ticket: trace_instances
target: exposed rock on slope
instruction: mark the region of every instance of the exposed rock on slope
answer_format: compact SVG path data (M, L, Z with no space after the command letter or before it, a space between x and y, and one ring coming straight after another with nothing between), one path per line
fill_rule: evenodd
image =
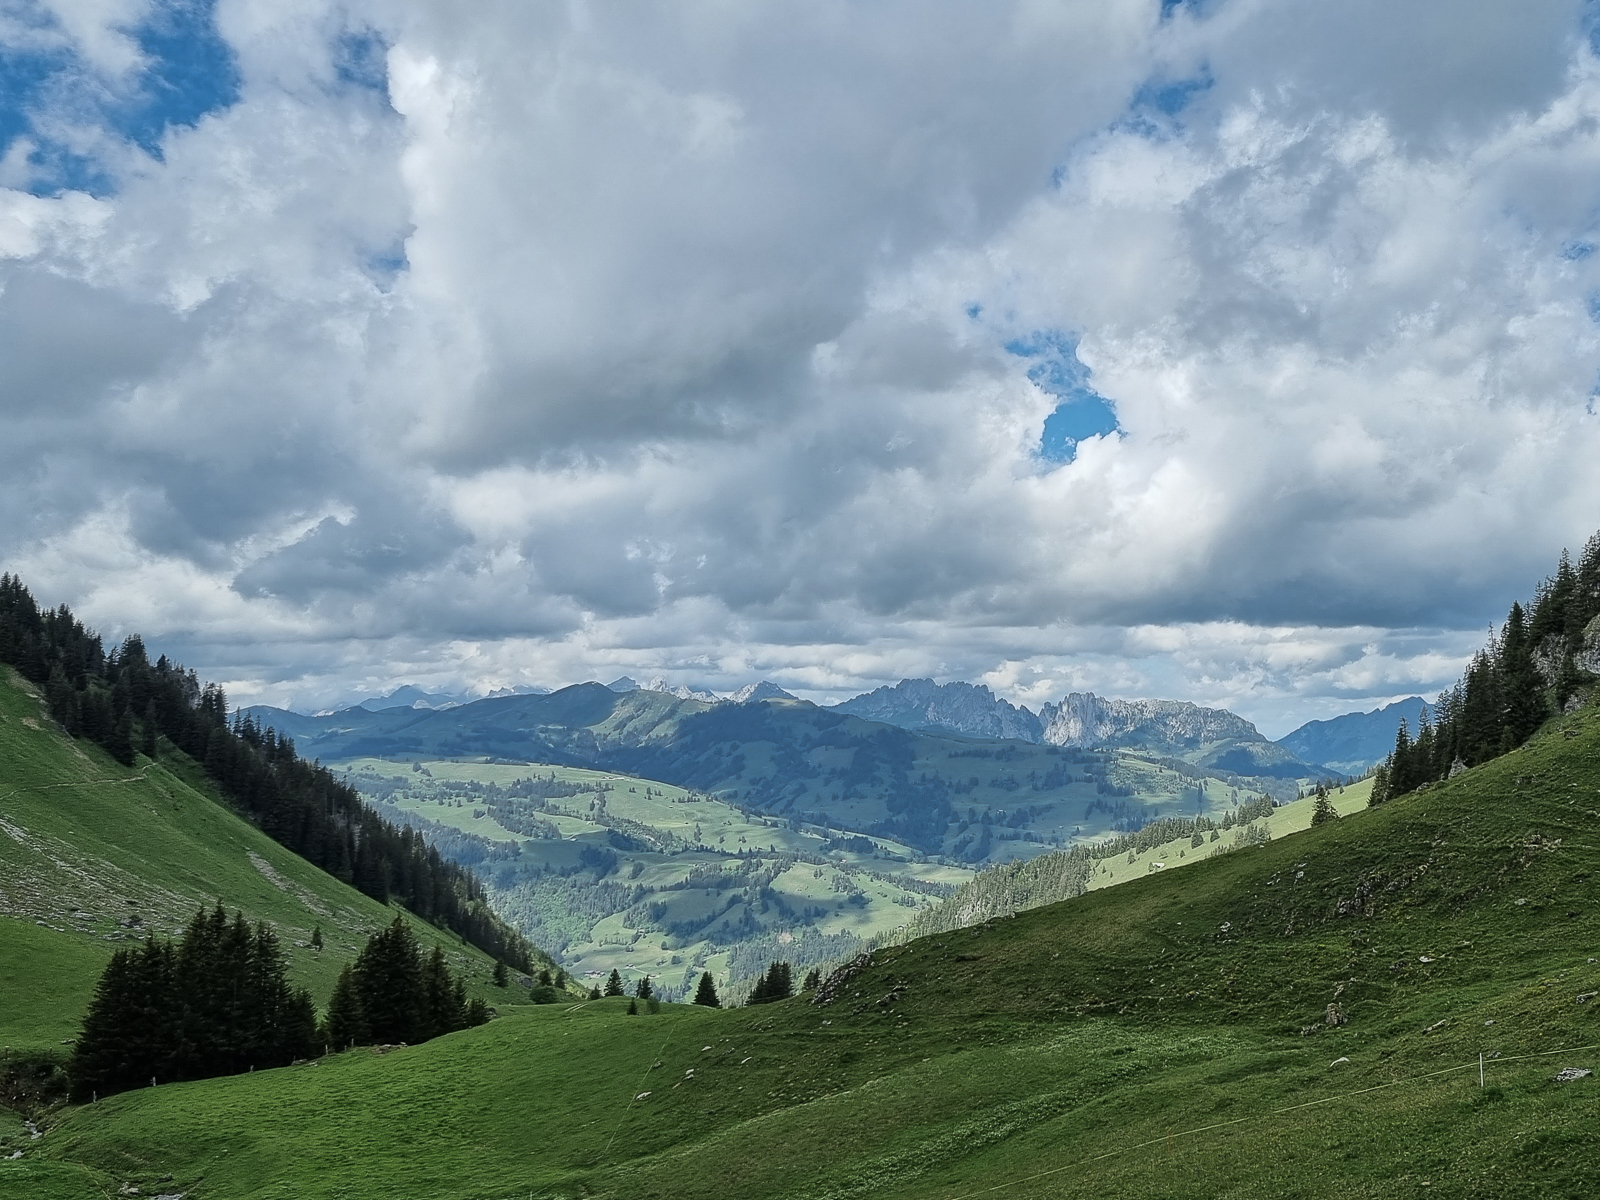
M1069 693L1060 704L1046 704L1041 712L1042 738L1046 743L1072 747L1131 746L1180 754L1223 741L1268 742L1250 722L1226 710L1204 708L1189 702L1162 700L1108 700L1089 693Z

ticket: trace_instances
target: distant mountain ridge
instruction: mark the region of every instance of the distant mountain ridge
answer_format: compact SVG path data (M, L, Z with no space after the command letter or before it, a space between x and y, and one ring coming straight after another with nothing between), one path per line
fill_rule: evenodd
M1092 693L1069 693L1059 704L1045 704L1040 714L1044 742L1057 745L1083 747L1112 745L1141 747L1179 753L1224 740L1269 742L1251 722L1227 710L1207 708L1186 701L1105 699Z
M935 730L979 737L1020 740L1035 743L1042 740L1043 728L1039 718L1026 707L1019 707L993 695L988 686L959 682L937 685L931 679L905 679L895 685L881 687L834 706L831 710L912 730Z
M1425 712L1431 720L1432 709L1421 696L1413 696L1365 713L1357 712L1326 720L1310 721L1279 740L1278 744L1302 759L1322 763L1345 774L1359 775L1383 760L1393 748L1400 720L1405 719L1414 734Z

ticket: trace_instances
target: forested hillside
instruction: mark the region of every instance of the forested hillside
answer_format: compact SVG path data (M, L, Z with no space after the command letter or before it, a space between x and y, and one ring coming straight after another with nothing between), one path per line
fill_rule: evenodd
M1437 699L1431 720L1426 713L1415 731L1402 722L1391 754L1375 775L1373 804L1444 779L1521 746L1549 717L1576 709L1600 672L1600 533L1589 539L1575 568L1564 550L1554 574L1540 582L1529 606L1514 602L1497 636L1475 656L1461 680Z
M154 760L166 744L191 758L240 812L280 844L383 904L392 895L417 915L456 931L489 954L527 970L530 945L489 910L482 886L470 872L445 859L413 833L383 821L327 769L299 758L292 740L247 718L230 723L224 691L162 656L152 665L140 637L132 636L110 651L63 606L42 612L22 583L8 574L0 577L0 663L10 664L44 692L51 716L70 734L99 744L120 764L131 767L139 756Z

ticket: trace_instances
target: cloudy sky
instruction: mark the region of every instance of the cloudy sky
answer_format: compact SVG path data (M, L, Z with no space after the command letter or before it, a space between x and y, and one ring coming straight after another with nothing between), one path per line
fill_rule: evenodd
M728 689L764 676L820 701L913 675L971 679L1033 706L1073 689L1229 705L1276 737L1299 723L1448 684L1492 620L1600 525L1600 72L1591 7L1576 0L973 0L669 0L620 4L511 0L0 0L0 564L113 637L132 631L229 686L234 699L317 706L406 682L456 689L652 676Z

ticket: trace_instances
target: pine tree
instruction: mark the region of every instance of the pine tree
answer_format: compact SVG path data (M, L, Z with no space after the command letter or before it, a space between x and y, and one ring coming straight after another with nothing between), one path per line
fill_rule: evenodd
M1524 614L1520 603L1513 603L1502 639L1502 665L1504 714L1500 753L1521 745L1535 732L1546 716L1543 684L1533 658L1533 646L1525 625Z
M788 962L772 961L767 972L754 988L747 1003L752 1004L773 1002L789 998L793 993L791 968Z
M372 937L360 953L354 965L355 981L372 1040L378 1044L414 1043L420 1040L426 1017L426 1003L422 986L422 965L418 946L408 925L398 915L390 926Z
M618 970L614 968L607 979L604 989L604 997L615 997L624 995L623 984Z
M320 924L316 924L310 939L310 947L320 952L323 948L323 938Z
M463 1002L464 992L451 977L442 948L436 945L422 967L421 983L424 1014L420 1039L427 1040L465 1027L466 1015Z
M813 968L807 973L802 986L802 991L809 992L813 992L820 986L821 980L820 970L817 968Z
M602 995L600 989L596 986L591 986L587 994L587 999L593 1001L601 999Z
M508 987L509 979L507 969L505 963L497 960L493 972L493 982L495 986L502 988Z
M1339 815L1326 791L1320 788L1311 815L1311 824L1315 826L1339 819Z
M650 999L653 994L650 978L648 974L641 977L637 982L634 994L636 998L646 1000Z
M720 1009L721 1005L716 991L713 978L710 971L702 972L693 1002L695 1004Z
M156 759L158 750L158 724L154 698L147 703L141 726L141 752L148 758L152 760Z
M351 965L346 964L338 978L330 1000L322 1032L324 1042L336 1050L367 1043L369 1039L369 1033Z
M630 999L627 1010L627 1015L637 1015L638 1013L637 999Z
M125 766L133 766L135 759L135 752L133 742L133 720L131 710L125 709L116 721L111 734L105 744L106 749L117 762Z

